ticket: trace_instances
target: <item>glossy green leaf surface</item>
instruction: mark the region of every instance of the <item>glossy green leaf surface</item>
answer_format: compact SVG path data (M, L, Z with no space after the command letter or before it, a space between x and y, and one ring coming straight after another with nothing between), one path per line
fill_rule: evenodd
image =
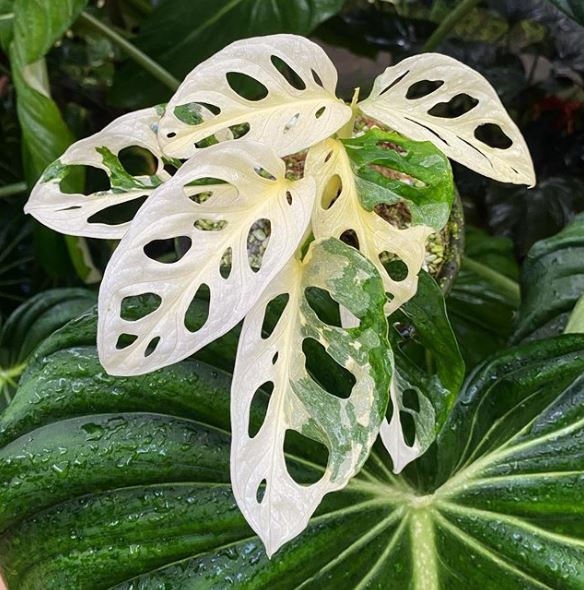
M584 214L580 214L567 226L555 236L538 242L532 247L522 268L522 290L523 296L512 340L516 342L527 341L544 338L561 333L565 327L572 311L584 292Z
M134 41L137 46L177 77L182 78L195 66L232 42L242 38L286 32L307 35L321 22L339 11L345 0L275 0L267 2L263 0L198 0L194 10L192 0L166 0L157 7L142 24L139 35ZM117 72L112 99L121 105L128 107L148 106L169 100L169 91L134 64L128 63Z
M468 369L475 366L486 357L504 348L512 332L515 312L518 306L518 298L509 296L509 286L517 280L518 270L513 254L513 247L510 239L490 236L484 231L466 227L465 259L471 263L466 265L464 259L458 276L446 300L448 315L459 343L462 354ZM488 271L479 274L475 268ZM472 266L473 261L479 263L480 267Z
M432 143L412 141L394 132L387 132L375 128L358 137L342 140L353 167L362 204L366 210L371 210L380 203L393 204L403 201L409 206L413 224L424 224L439 230L447 222L454 196L454 189L449 160Z
M148 375L130 378L108 377L100 367L91 341L94 319L88 316L67 326L46 341L26 373L15 400L0 420L0 525L4 533L0 542L0 563L10 590L46 588L137 590L211 588L384 588L391 587L421 590L484 588L578 590L584 583L583 555L584 417L584 336L567 335L509 350L482 364L466 383L443 430L429 452L398 478L390 474L383 450L376 447L361 473L341 492L327 496L303 534L268 559L261 544L238 511L229 487L229 374L193 359ZM293 441L286 448L287 463L295 479L309 481L323 472L319 450ZM260 426L268 396L260 395L252 410L252 424Z

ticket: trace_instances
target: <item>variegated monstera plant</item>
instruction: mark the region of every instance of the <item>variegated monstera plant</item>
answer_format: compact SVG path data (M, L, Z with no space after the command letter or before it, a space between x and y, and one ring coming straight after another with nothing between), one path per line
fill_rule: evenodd
M376 79L370 97L358 103L358 90L350 106L335 95L337 72L322 49L306 39L290 35L277 35L236 42L192 70L168 104L124 115L93 136L73 144L44 174L32 193L26 210L47 226L67 234L121 240L107 267L99 297L98 349L103 366L112 375L135 375L150 372L188 357L243 321L232 388L232 486L240 508L271 554L301 532L325 494L341 488L360 470L379 432L398 472L427 448L432 437L418 427L413 445L406 445L399 412L410 412L418 425L432 417L433 407L419 391L419 412L405 408L387 337L387 317L415 294L428 236L447 224L454 192L448 157L498 181L534 185L534 171L525 142L485 78L451 58L433 53L410 58L389 68ZM283 449L286 430L294 430L325 445L329 451L328 469L317 484L299 485L287 471ZM311 348L319 347L347 372L353 388L342 398L318 383L305 365ZM65 193L61 184L74 166L98 167L109 175L111 189L87 195ZM131 176L117 157L122 149L136 145L150 151L158 161L155 175ZM99 213L118 204L148 197L132 221L111 226L100 220ZM249 433L249 414L256 390L272 389L264 424L257 433ZM209 299L208 315L194 323L188 321L189 306L205 291ZM339 322L320 316L313 298L330 298L339 305ZM438 107L464 96L470 103L464 113L446 119ZM172 239L177 252L173 259L158 257L156 245ZM398 205L407 209L409 217L395 225L385 212ZM139 317L127 315L127 306L140 298L150 304ZM498 147L489 144L484 136L492 128L505 139ZM268 326L266 318L274 307L280 319ZM389 270L396 260L403 266L401 276ZM389 401L394 412L388 422L384 418Z

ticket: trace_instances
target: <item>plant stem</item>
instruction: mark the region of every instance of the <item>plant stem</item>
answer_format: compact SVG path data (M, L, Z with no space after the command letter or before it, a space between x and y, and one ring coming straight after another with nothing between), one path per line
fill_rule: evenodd
M133 60L172 91L176 90L180 83L178 80L151 58L107 25L87 12L82 12L78 20L101 33L119 47Z
M483 264L465 256L462 256L462 266L467 269L494 283L499 288L500 292L508 297L510 302L517 306L520 304L520 288L518 283L495 270Z
M11 196L25 192L28 188L26 182L20 182L8 185L0 188L0 198L10 197Z
M461 20L478 4L480 0L461 0L457 6L441 23L431 36L427 40L422 49L422 52L427 52L434 51L444 39Z

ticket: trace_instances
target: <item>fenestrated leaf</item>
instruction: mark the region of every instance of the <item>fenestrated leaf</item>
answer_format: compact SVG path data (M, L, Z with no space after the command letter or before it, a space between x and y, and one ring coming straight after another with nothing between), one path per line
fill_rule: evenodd
M254 142L224 142L200 152L181 167L172 179L159 187L142 208L108 264L99 296L99 351L104 367L112 374L142 374L183 359L229 330L243 318L266 286L296 251L308 226L314 198L314 181L310 178L294 181L285 179L285 164L268 146ZM193 326L184 320L195 294L206 286L210 291L209 315L201 325ZM158 299L148 314L137 319L124 319L123 302L151 293ZM184 251L179 259L165 262L156 258L149 249L162 241L173 239L185 241ZM270 232L255 260L250 245L254 229L259 222L269 224ZM128 337L134 342L124 344L119 340Z
M312 228L316 238L340 237L346 232L352 230L358 242L358 248L377 268L383 280L385 291L391 296L386 306L386 314L391 313L415 294L417 286L417 275L424 261L426 237L433 231L429 227L420 225L404 229L399 229L388 222L375 212L366 210L362 205L355 175L346 149L340 140L329 139L310 149L306 161L306 175L315 177L317 185L315 208L312 219ZM384 266L380 256L385 253L389 256L395 256L407 266L407 276L392 278Z
M262 539L269 556L304 529L325 494L342 489L363 465L376 438L386 409L391 371L391 352L386 338L387 326L384 312L385 294L381 280L373 265L354 249L334 239L313 243L304 261L293 259L270 284L244 321L237 357L232 387L231 421L233 432L231 476L235 497L246 519ZM318 481L307 485L294 480L287 467L283 449L286 436L290 429L323 444L329 451L327 468ZM335 364L347 370L355 380L347 398L341 399L337 391L327 391L308 370L304 349L305 342L311 341L320 343ZM330 325L319 318L308 299L308 291L320 288L355 318L358 326L347 329ZM249 433L250 409L257 389L267 382L272 383L273 387L263 425L253 437ZM267 305L280 296L288 296L287 303L272 333L266 338L262 331Z
M451 168L448 160L431 142L418 142L407 139L398 134L375 128L358 137L342 140L356 176L356 183L362 205L369 211L381 203L392 204L403 202L407 204L413 224L423 224L440 230L448 220L454 196L454 188Z
M571 223L555 236L538 242L532 247L522 268L522 299L512 339L515 343L545 338L561 333L565 327L572 311L584 292L584 214L580 214Z
M431 141L447 156L484 175L497 180L533 186L536 181L532 163L527 146L518 128L506 112L496 92L483 76L471 68L445 55L427 53L405 59L398 64L388 68L376 79L370 97L358 104L363 112L413 139ZM466 102L457 117L446 116L440 110L440 106L465 97Z
M277 33L293 33L307 36L320 23L340 10L345 0L255 0L197 0L196 11L191 0L166 0L163 4L158 4L149 16L141 22L139 34L134 41L138 47L179 78L183 78L192 68L229 44L242 38ZM168 90L155 80L143 68L132 62L127 62L120 67L115 80L112 98L126 107L142 107L168 100Z
M395 358L395 376L390 393L392 405L390 420L384 420L380 432L381 438L392 459L393 469L397 473L425 452L441 430L458 393L464 378L464 363L447 315L443 296L440 288L430 275L422 271L419 276L418 288L415 295L390 317L390 338Z
M580 501L584 468L583 405L584 336L564 336L509 351L485 363L465 386L452 416L428 459L423 458L404 476L392 477L377 447L364 468L342 491L326 496L305 532L268 559L262 545L239 512L228 485L229 380L222 371L190 360L144 377L114 378L103 373L94 350L76 322L50 338L27 372L13 404L0 419L0 512L3 532L0 563L9 587L23 590L76 588L80 590L215 587L278 588L385 588L389 585L420 590L484 588L573 590L582 587L583 507ZM286 453L296 478L309 478L323 473L322 465L309 444L299 444ZM260 427L268 399L262 391L252 410L254 427Z
M267 142L281 156L298 152L330 136L351 118L351 108L335 97L337 74L333 64L318 45L302 37L291 35L274 35L235 42L195 68L186 78L169 102L166 111L160 122L160 140L165 153L172 157L189 158L195 151L198 143L235 126L247 126L246 139ZM247 98L246 93L231 86L228 78L230 74L242 75L258 84L263 96ZM201 105L217 113L208 119L192 116ZM293 70L297 78L295 82L286 79L278 59ZM192 109L184 111L189 104Z
M70 146L61 157L49 166L33 189L25 210L45 225L57 231L71 235L116 239L121 239L131 224L128 220L111 224L94 218L97 214L124 203L149 196L153 190L171 176L164 170L164 162L157 138L157 127L160 116L157 107L123 115L99 132ZM74 167L88 167L105 171L111 186L90 194L64 192L62 184ZM151 173L146 175L133 175L124 168L119 157L121 150L137 147L150 153L153 157Z

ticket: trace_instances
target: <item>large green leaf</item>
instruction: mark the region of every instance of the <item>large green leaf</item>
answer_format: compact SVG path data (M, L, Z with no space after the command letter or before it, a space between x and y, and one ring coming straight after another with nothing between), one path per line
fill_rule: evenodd
M468 368L472 368L482 360L505 346L512 331L514 314L519 304L519 290L516 283L518 272L517 264L513 255L513 247L510 239L490 236L483 231L467 227L465 253L460 272L446 301L448 314Z
M579 214L575 220L555 236L538 242L532 247L522 269L522 300L512 340L518 342L545 338L562 332L576 303L584 292L584 214Z
M346 0L198 0L195 7L192 0L163 0L142 24L135 44L178 78L183 78L192 68L230 43L242 38L286 32L307 35L320 23L340 10ZM132 63L127 63L118 70L112 100L126 107L148 106L168 101L169 91L138 66Z
M4 532L0 545L0 563L10 590L95 589L137 590L211 588L408 588L419 590L483 588L513 590L583 588L584 524L582 499L584 476L584 336L568 334L508 351L484 363L467 382L437 443L404 477L391 476L380 449L374 451L364 469L343 491L327 496L305 532L269 559L239 512L229 487L229 375L204 363L188 360L150 375L128 378L109 377L101 370L91 341L93 318L87 317L66 327L47 340L26 373L13 403L0 419L0 526ZM286 450L290 472L298 481L314 481L323 471L317 448L291 440ZM252 410L252 426L260 426L268 397L260 395Z

